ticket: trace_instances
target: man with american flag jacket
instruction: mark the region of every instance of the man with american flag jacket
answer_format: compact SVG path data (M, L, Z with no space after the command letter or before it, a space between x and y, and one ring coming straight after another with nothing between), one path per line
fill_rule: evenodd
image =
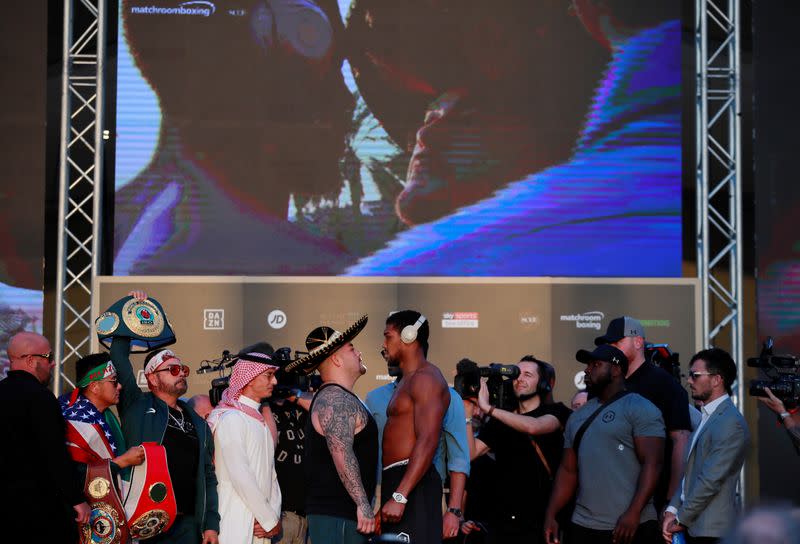
M109 354L92 354L82 358L77 362L76 387L72 392L58 397L62 412L66 422L66 441L69 454L78 465L82 481L85 476L86 464L104 460L111 460L112 471L116 473L121 469L134 465L140 465L144 460L144 450L138 446L125 450L125 442L118 419L109 408L118 403L121 388L117 378L117 373Z

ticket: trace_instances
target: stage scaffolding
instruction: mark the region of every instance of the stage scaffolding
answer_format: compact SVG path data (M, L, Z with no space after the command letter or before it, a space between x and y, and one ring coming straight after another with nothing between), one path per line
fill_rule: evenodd
M58 260L57 264L54 354L59 366L54 379L55 394L62 392L64 380L73 385L63 371L65 365L88 353L92 331L91 310L93 278L98 275L102 244L101 233L103 215L102 202L102 186L104 87L106 4L105 0L64 0L62 85L61 94L61 134L59 168Z
M744 413L744 395L743 306L742 275L743 271L741 145L740 120L741 111L740 83L741 79L740 46L740 0L696 0L695 19L697 90L696 98L697 236L697 259L702 298L702 336L706 347L718 345L729 350L737 363L739 380L733 399ZM743 470L740 477L740 499L746 498L746 484Z
M697 155L697 251L698 273L702 287L702 335L704 346L721 345L729 349L741 366L743 359L741 191L739 0L696 0L695 18L697 95L696 107ZM64 0L64 26L57 292L54 350L62 366L87 353L92 332L91 310L93 278L97 275L101 256L103 128L105 34L107 9L104 0ZM55 384L56 392L61 392L64 373L57 372ZM87 17L76 17L76 10L86 11ZM742 398L743 386L740 380L737 397Z

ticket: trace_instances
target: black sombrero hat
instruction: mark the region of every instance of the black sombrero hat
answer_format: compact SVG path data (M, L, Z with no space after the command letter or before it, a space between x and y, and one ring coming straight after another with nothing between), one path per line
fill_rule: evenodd
M330 327L324 326L317 327L309 333L306 339L306 346L308 353L304 356L286 365L283 370L287 372L310 374L331 354L358 335L364 328L368 320L368 316L364 315L342 333Z

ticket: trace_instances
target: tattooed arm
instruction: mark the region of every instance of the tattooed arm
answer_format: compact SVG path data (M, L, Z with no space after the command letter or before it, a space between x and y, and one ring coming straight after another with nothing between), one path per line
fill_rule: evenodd
M366 410L356 398L337 387L327 387L317 394L311 415L314 426L325 438L340 479L356 505L358 531L371 534L375 529L375 522L372 509L360 477L360 468L353 449L354 435L366 425L368 418Z

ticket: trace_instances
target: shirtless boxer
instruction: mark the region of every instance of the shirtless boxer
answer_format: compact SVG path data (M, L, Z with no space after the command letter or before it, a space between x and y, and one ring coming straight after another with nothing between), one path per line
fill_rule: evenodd
M447 383L438 368L427 361L429 326L424 316L415 311L407 310L391 314L386 320L383 347L388 363L399 365L404 377L389 403L383 437L383 472L381 489L383 532L405 534L416 544L440 543L442 536L442 488L441 481L432 463L433 457L439 441L443 418L450 401Z

